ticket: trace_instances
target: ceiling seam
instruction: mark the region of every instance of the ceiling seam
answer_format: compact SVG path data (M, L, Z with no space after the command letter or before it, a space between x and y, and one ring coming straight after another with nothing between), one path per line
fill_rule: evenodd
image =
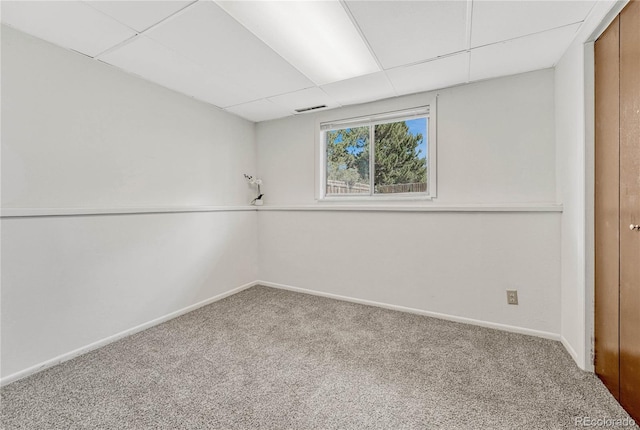
M180 9L176 11L168 16L146 28L138 33L142 34L164 23L170 19L182 13L188 8L192 6L198 2L198 0L196 0L189 3Z
M396 87L393 83L391 79L389 77L386 70L383 70L382 72L390 85L394 93L394 96L397 97L399 96L399 93Z
M372 57L378 66L384 77L390 86L393 91L396 98L399 94L397 89L387 74L385 69L372 47L369 41L354 16L348 5L345 0L339 0L339 1L352 23L354 27L361 37Z
M92 4L93 2L85 0L82 0L81 3L87 6L88 6L95 11L96 11L102 15L107 17L126 27L137 34L138 33L140 33L136 29L122 22L116 18L105 12L97 8Z
M256 37L258 41L270 49L286 63L308 79L311 85L302 89L261 97L253 100L228 106L217 105L209 101L204 100L197 96L171 88L138 74L106 62L101 59L105 56L136 41L151 40L216 78L225 78L198 61L182 54L182 52L165 45L145 33L149 32L198 3L209 3L209 0L195 0L187 1L181 5L179 9L141 31L136 30L113 16L96 8L91 1L83 0L82 2L101 14L131 30L134 34L93 56L82 53L71 48L66 49L104 63L126 73L194 99L224 111L230 108L237 107L260 101L264 101L290 112L291 110L269 99L314 88L319 88L324 95L339 106L343 106L340 102L335 102L322 86L314 82L254 33L237 20L223 8L215 4L248 31ZM388 71L424 64L466 53L467 57L467 82L471 82L471 55L474 50L494 45L503 44L520 39L570 27L576 26L576 30L572 37L569 46L573 43L587 23L586 19L506 39L480 45L472 48L473 14L474 9L478 12L479 4L474 4L474 0L466 0L466 12L465 45L466 49L431 58L392 67L385 69L378 58L351 11L347 0L338 0L356 30L360 35L365 45L397 98L398 92L389 75ZM587 18L592 14L595 8L595 4L589 11ZM145 35L147 39L136 39L141 35ZM554 63L552 67L556 65L559 60ZM480 81L493 78L485 78ZM561 34L569 33L565 31Z
M141 33L136 33L136 34L104 50L92 57L95 60L99 60L99 57L110 53L130 43L137 38L140 34Z
M313 80L285 58L277 51L262 39L250 29L247 27L224 8L217 4L219 0L212 0L211 2L218 8L236 22L249 33L281 59L313 84L314 86L319 88L319 85Z
M574 36L569 44L560 57L553 65L555 68L562 59L567 51L573 44L580 34L585 24L595 12L597 3L594 3L585 17L581 22L579 27L578 27ZM588 37L585 43L590 39Z
M91 58L109 65L118 69L142 78L149 82L158 84L154 81L110 63L98 57L108 54L122 47L131 42L139 36L145 37L151 41L177 56L190 63L194 66L222 81L228 78L224 76L220 75L215 71L189 56L184 55L183 53L153 38L143 34L182 12L189 7L199 2L196 0L178 11L167 17L143 31L127 39ZM294 91L283 93L273 94L252 99L244 102L231 105L219 105L187 93L181 93L212 105L222 110L229 108L257 102L281 95L297 92L312 88L319 88L315 83L310 80L313 85ZM279 107L282 107L270 101L269 102ZM165 85L157 84L163 86Z
M151 80L149 78L134 72L119 67L100 59L92 58L92 59L101 63L106 66L113 68L120 72L144 81L180 95L197 101L207 105L213 108L222 111L226 110L221 106L217 105L198 96L183 92ZM81 54L82 55L86 55L81 53L80 53L71 49L72 52Z
M471 78L471 51L472 29L473 5L473 0L467 0L467 9L466 38L467 45L466 46L468 54L467 55L467 77L466 82L470 82Z
M476 49L507 42L524 38L531 36L537 35L552 31L582 23L582 19L581 21L577 21L548 29L535 32L524 35L498 41L476 46L470 49L471 52Z
M122 22L116 18L92 6L94 10L96 10L104 15L109 17L115 20L119 23L129 28L136 33L136 34L101 52L92 58L96 59L101 56L109 53L126 45L134 40L138 36L142 35L150 30L155 28L170 19L181 13L191 6L199 2L196 0L189 3L180 9L165 17L159 21L144 29L140 31L133 28ZM85 4L91 5L91 2L84 1Z
M277 104L267 99L271 98L289 94L293 94L297 92L304 91L309 89L316 88L321 89L319 86L315 85L296 90L283 93L274 94L250 100L246 102L235 104L223 108L225 109L228 107L235 107L247 104L253 103L264 100L270 101L272 103L277 105ZM207 70L209 69L204 69Z
M424 64L435 61L452 57L468 52L470 51L465 49L461 50L441 55L441 56L434 57L427 59L414 62L391 67L384 71L389 71L404 68L411 67Z
M472 48L471 47L471 26L468 25L466 40L467 49L448 53L441 56L433 57L428 59L396 66L386 69L381 69L385 77L393 89L397 97L398 93L397 90L388 76L386 72L390 70L394 70L424 64L442 59L444 59L458 55L468 53L468 60L467 83L471 82L471 52L476 49L507 42L530 36L536 35L566 27L572 26L576 24L580 24L584 21L578 21L549 29L531 33L525 35L477 46ZM467 14L469 21L471 18L473 0L468 0L468 5ZM266 97L262 98L266 100L269 98L297 92L295 91ZM258 99L256 100L239 104L233 106L239 106L247 103L251 103L263 99ZM344 5L344 0L339 1ZM359 32L361 30L356 26ZM378 62L377 58L375 57L376 61ZM320 86L317 87L322 90ZM366 42L368 47L368 42Z
M466 19L466 49L469 50L471 49L472 23L473 4L473 0L467 0Z
M364 33L360 27L345 0L339 0L339 2L342 6L353 25L361 37L367 48L381 71L385 70Z

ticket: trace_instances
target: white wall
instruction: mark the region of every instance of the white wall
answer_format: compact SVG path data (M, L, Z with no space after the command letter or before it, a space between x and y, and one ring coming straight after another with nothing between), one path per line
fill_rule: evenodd
M585 254L585 195L584 94L584 47L579 43L571 46L556 67L556 120L558 200L563 202L564 210L562 221L561 252L562 260L561 283L561 333L564 343L581 367L586 366L584 331L585 333Z
M259 230L260 280L326 293L520 328L524 332L550 337L559 332L559 213L422 213L285 211L281 212L261 211L259 215ZM520 306L506 305L505 289L518 289Z
M318 122L334 118L349 117L422 105L433 94L420 94L363 105L261 123L257 127L259 173L264 181L265 209L259 212L259 276L261 280L310 290L511 326L517 329L553 337L560 333L560 212L483 212L488 204L539 204L555 202L554 70L545 70L438 91L438 197L436 201L413 205L477 205L477 212L356 212L332 211L329 202L314 202L316 166L314 143ZM519 290L520 306L507 306L505 289ZM315 206L330 209L325 211L289 210L283 207Z
M210 298L256 279L255 239L257 234L255 212L230 212L23 218L3 219L2 224L2 371L5 377Z
M441 90L438 103L438 198L433 202L399 203L403 205L472 205L475 212L388 212L334 211L313 199L317 168L314 150L317 122L422 105L432 94L420 94L342 109L253 124L90 59L2 27L2 207L15 210L49 208L123 210L128 208L220 206L221 212L96 216L6 218L2 219L2 378L257 279L316 291L506 325L541 335L559 335L580 366L589 369L592 303L589 195L590 186L589 109L589 50L582 45L591 30L583 30L556 68ZM225 211L246 203L253 195L241 176L255 171L265 180L266 208L261 213ZM531 205L530 211L485 212L490 204ZM614 5L597 4L589 20L592 31ZM504 289L519 289L520 306L506 306ZM564 213L536 210L556 201L564 204ZM320 205L330 210L310 211L283 208Z
M257 214L253 211L224 211L247 203L253 195L241 174L256 172L254 124L75 53L55 46L2 26L2 206L15 214L30 208L53 208L111 210L160 207L185 209L218 206L217 212L2 218L2 378L7 377L110 336L226 292L256 279Z
M441 90L438 99L438 191L437 203L484 203L555 202L555 165L553 69L539 71ZM258 157L260 174L264 182L265 203L278 205L301 204L314 204L314 188L316 173L314 144L316 122L401 109L423 105L432 98L433 93L424 93L378 102L259 123L257 127Z
M3 26L2 37L2 207L97 207L226 205L245 204L252 193L241 175L255 167L255 135L253 123L223 112L211 106L134 77L105 64L71 52Z

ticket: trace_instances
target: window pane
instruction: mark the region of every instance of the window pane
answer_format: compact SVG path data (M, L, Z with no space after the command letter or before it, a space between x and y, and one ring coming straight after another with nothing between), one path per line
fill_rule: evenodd
M419 118L409 120L375 125L374 135L375 143L375 174L374 178L375 194L427 192L428 140L428 118Z
M345 194L370 194L370 179L369 168L370 164L369 126L363 126L330 131L326 131L327 165L327 176L326 195Z

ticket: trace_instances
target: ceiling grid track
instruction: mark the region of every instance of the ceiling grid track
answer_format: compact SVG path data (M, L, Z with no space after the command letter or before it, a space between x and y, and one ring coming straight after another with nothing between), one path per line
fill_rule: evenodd
M324 2L255 2L200 0L98 2L86 0L71 0L63 2L3 2L2 23L154 83L194 98L255 122L297 115L296 109L322 105L329 109L441 89L473 82L553 67L573 41L586 20L603 19L601 9L594 0L578 0L570 2L541 2L526 0L515 2L489 2L469 0L462 2L438 1L423 2L407 1L382 2L370 0L328 0Z
M471 52L472 28L473 6L473 0L467 0L466 23L466 47L468 59L467 60L467 77L466 82L470 82L471 78Z
M356 29L360 35L365 44L374 60L377 64L380 70L383 72L384 68L378 57L372 47L366 36L357 22L345 0L338 0L344 9L347 15Z
M97 59L101 56L109 53L126 45L134 40L138 37L166 22L176 16L184 12L188 8L196 4L198 0L196 0L187 4L182 8L176 11L170 15L142 30L138 31L130 26L120 21L116 18L98 9L96 9L98 12L103 13L131 29L131 30L136 32L136 34L129 38L101 52L92 58ZM83 1L85 3L94 8L89 1Z

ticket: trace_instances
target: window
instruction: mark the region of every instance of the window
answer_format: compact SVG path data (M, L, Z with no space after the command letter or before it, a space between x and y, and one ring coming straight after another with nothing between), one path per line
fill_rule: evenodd
M435 196L435 116L428 106L420 108L345 120L328 122L320 124L320 139L322 150L322 161L321 198L329 199L360 198L431 198Z

